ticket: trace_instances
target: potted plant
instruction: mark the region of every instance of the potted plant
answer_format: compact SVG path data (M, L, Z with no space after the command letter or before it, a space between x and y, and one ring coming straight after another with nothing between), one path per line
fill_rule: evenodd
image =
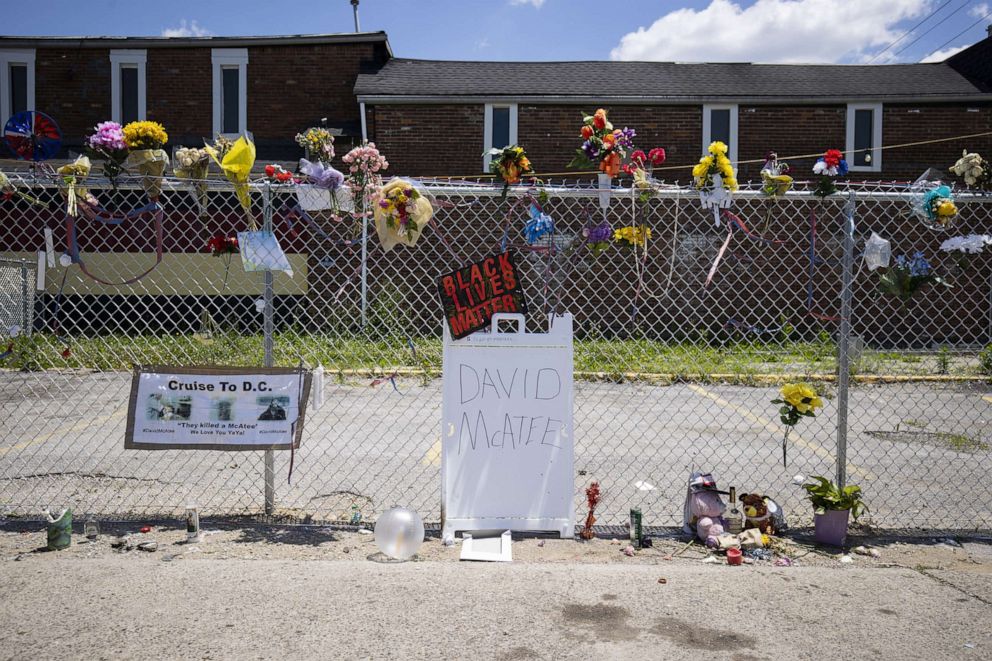
M861 488L853 484L840 489L831 481L821 476L812 476L816 483L803 485L814 507L815 541L835 546L843 546L846 538L849 516L853 516L856 522L862 513L869 510L861 498Z

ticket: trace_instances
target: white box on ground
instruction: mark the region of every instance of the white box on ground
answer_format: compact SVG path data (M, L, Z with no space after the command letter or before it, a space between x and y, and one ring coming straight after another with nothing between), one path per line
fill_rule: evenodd
M496 313L489 333L479 332L459 340L452 340L445 326L442 393L442 537L451 539L457 531L487 530L556 531L564 538L574 534L573 405L572 315L565 314L549 319L549 333L525 333L523 315ZM500 332L500 321L515 322L516 332Z
M511 531L507 530L498 535L475 536L467 533L463 535L463 539L460 560L465 560L499 562L512 562L512 536Z

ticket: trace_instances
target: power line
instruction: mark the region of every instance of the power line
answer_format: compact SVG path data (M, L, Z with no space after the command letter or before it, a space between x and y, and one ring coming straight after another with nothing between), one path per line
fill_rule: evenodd
M899 55L911 46L918 42L918 41L945 22L955 14L969 4L971 0L969 0L956 9L939 22L934 25L912 42L899 50L893 55Z
M951 38L939 46L923 58L921 60L926 58L942 49L942 48L970 30L977 25L992 16L992 11L991 11Z
M868 63L868 64L872 63L901 40L905 38L924 23L932 17L952 1L953 0L945 0L945 2L939 6L911 28L902 33L903 34L893 41L884 49L876 54Z

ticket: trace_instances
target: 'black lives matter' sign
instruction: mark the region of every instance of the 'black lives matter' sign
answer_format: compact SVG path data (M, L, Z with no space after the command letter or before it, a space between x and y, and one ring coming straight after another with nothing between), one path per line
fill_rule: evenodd
M493 314L498 312L523 314L527 312L524 296L516 270L512 251L508 251L484 259L443 276L437 282L448 326L454 339L459 339L490 325Z

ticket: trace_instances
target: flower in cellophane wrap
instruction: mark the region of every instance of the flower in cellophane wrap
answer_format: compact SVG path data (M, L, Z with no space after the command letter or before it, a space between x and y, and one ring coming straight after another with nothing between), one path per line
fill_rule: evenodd
M824 198L836 192L835 178L848 174L848 165L841 151L836 149L829 149L814 163L813 172L817 179L817 183L813 193L816 197Z
M168 134L160 123L149 121L140 121L127 124L123 129L124 140L130 152L126 161L127 168L135 170L142 175L142 186L151 201L156 201L161 194L161 178L170 159L163 148L168 141Z
M784 162L779 162L776 152L769 152L766 156L766 161L760 172L762 179L762 193L771 199L775 199L784 195L791 187L794 179L788 175L790 168L788 164Z
M0 200L6 200L15 196L32 204L47 208L47 204L35 197L16 189L7 176L0 170Z
M336 213L354 211L354 202L351 189L345 185L345 175L328 164L319 161L313 162L301 158L299 172L309 178L309 183L301 183L296 185L296 193L301 208L306 211L317 211L331 209Z
M334 138L328 129L321 127L310 127L303 133L295 135L295 139L298 145L304 148L308 159L314 161L329 163L333 158L335 154L334 146Z
M72 163L61 166L56 171L59 176L60 185L59 189L67 201L67 214L71 216L78 216L78 203L82 202L93 206L97 206L97 199L79 182L86 179L89 175L91 170L91 163L88 157L81 155Z
M431 219L433 212L432 204L410 182L400 179L394 179L385 185L380 191L375 201L374 210L375 227L384 251L390 251L397 243L413 247L419 238L423 228Z
M124 164L128 155L128 147L125 141L123 129L119 123L110 121L97 124L92 135L88 136L84 144L84 148L88 156L103 160L103 173L110 181L113 188L117 188L117 177L122 173Z
M941 181L940 175L932 169L928 169L910 187L911 211L927 228L937 231L945 231L951 227L957 217L957 208L953 200L951 187Z
M738 184L733 166L727 155L728 151L727 145L720 141L714 141L708 147L708 154L702 157L692 171L696 188L700 193L701 206L705 209L709 208L713 210L715 225L720 226L720 210L729 208L732 203L732 193L738 189Z
M552 218L541 210L537 205L532 203L529 208L529 219L525 222L524 229L525 239L528 245L536 245L541 238L554 232L554 222Z
M967 187L983 190L992 189L992 165L978 153L970 153L965 149L961 158L950 168L953 173L963 178Z
M249 226L253 229L258 227L251 213L251 205L250 190L248 182L255 160L256 152L254 143L246 136L242 135L232 144L225 154L220 158L220 152L216 145L205 145L204 149L218 165L227 178L234 186L237 197L247 216Z
M195 192L195 197L200 215L205 214L207 203L207 185L206 180L210 156L205 149L179 147L174 153L174 172L177 177L190 180Z

